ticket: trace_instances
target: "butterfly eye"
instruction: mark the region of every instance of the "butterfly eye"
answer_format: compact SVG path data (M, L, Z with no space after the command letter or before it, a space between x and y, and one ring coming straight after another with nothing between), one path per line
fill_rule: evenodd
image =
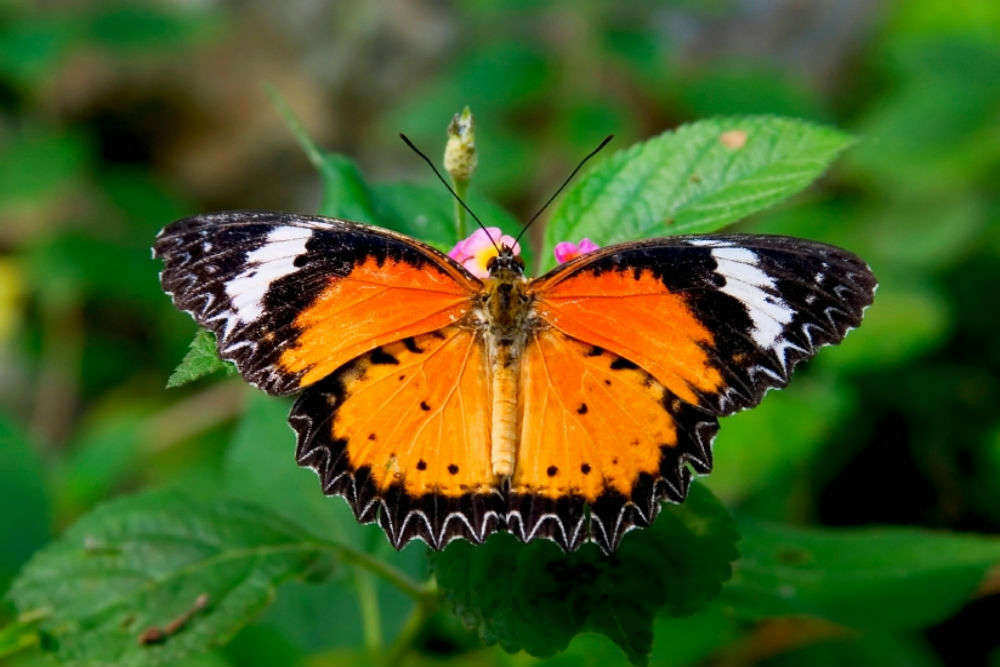
M493 256L487 261L486 266L487 271L491 271L497 260L497 256Z

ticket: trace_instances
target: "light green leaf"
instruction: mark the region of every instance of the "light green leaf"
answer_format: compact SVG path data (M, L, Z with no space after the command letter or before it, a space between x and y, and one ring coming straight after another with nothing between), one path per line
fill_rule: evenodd
M746 519L740 521L742 559L736 563L733 579L724 587L722 601L740 613L751 616L812 615L860 629L920 628L946 617L968 600L989 569L1000 561L1000 538L940 533L904 528L871 528L848 530L798 528Z
M556 242L590 237L602 245L653 236L709 232L776 203L808 186L852 140L840 131L803 121L767 116L714 118L689 124L618 152L594 168L568 191L551 217L546 233L546 261Z
M507 651L523 650L543 658L563 650L577 633L588 631L604 634L620 646L633 664L645 664L652 645L653 617L658 612L674 615L690 614L713 598L730 572L730 563L737 555L735 544L739 536L730 516L709 491L696 482L684 504L666 506L651 527L629 533L613 558L605 557L590 543L574 553L564 554L552 542L538 541L523 545L507 534L493 536L481 547L458 541L431 558L441 591L454 606L457 614L489 643L497 642Z
M235 367L232 363L220 359L217 354L215 336L207 330L199 330L191 341L189 349L185 356L169 377L166 388L174 388L186 384L207 375L221 371L230 376L238 374Z
M173 664L184 656L225 642L272 600L277 584L325 564L329 549L293 524L260 507L228 499L203 499L176 492L156 491L112 501L91 512L30 561L13 585L9 596L21 613L34 612L45 615L40 625L44 646L51 647L64 665L117 665L121 667ZM140 639L151 628L164 629L187 614L188 618L159 642L141 644Z

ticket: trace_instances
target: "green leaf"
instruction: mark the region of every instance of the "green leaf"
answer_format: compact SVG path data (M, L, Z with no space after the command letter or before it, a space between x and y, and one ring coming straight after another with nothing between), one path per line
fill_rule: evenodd
M0 497L0 514L4 519L4 538L0 543L0 587L4 587L28 557L46 542L50 533L50 505L45 486L42 464L37 451L24 432L5 416L0 414L0 488L4 489Z
M191 341L189 349L182 361L169 376L166 388L173 388L181 386L207 375L221 371L230 376L238 374L235 367L231 362L224 361L219 358L216 349L216 343L214 334L206 330L199 330Z
M769 660L767 664L776 667L800 667L805 664L811 667L842 667L846 665L876 665L880 667L938 667L941 663L940 659L926 640L918 636L913 637L891 633L867 632L856 636L838 637L816 643Z
M844 343L839 346L835 354L820 355L816 363L824 368L862 371L874 368L885 369L898 367L944 343L951 324L951 303L933 287L921 284L910 277L888 275L880 278L881 284L874 303L865 313L864 325L849 334Z
M763 116L723 117L696 122L620 151L591 170L567 192L552 215L546 231L546 260L557 242L589 237L604 245L645 237L673 234L709 232L768 207L805 188L851 141L850 137L834 129L797 120Z
M360 543L361 530L348 505L342 499L325 496L313 471L298 466L295 460L295 436L287 422L291 404L287 399L273 398L259 392L253 392L228 448L223 468L224 490L231 495L261 504L293 521L310 528L314 534L327 538L336 538L348 543Z
M329 550L296 526L262 508L234 500L198 498L181 493L157 491L115 500L98 508L69 529L62 538L35 555L14 583L9 596L20 612L46 613L40 625L44 646L51 648L63 664L137 666L172 664L184 656L223 643L271 601L278 583L316 568ZM139 639L151 628L163 628L186 614L191 616L160 642L142 644Z
M1000 539L973 535L955 535L904 528L872 528L845 530L800 528L746 519L740 521L742 559L736 564L733 578L724 589L722 600L742 614L753 616L812 615L860 629L920 628L947 617L968 600L989 569L1000 561Z
M732 518L706 488L695 483L685 504L665 506L652 527L630 533L612 558L603 557L594 545L588 544L573 554L564 554L551 542L538 541L523 545L507 534L494 536L481 547L458 541L431 558L441 591L466 623L476 628L486 643L498 642L506 651L524 650L538 657L550 656L564 649L575 635L586 630L605 634L621 647L633 664L645 664L652 644L653 616L658 612L676 615L692 613L718 594L722 582L729 577L738 534Z
M828 379L800 378L786 391L770 393L759 407L723 419L717 440L713 447L715 461L713 473L704 479L706 485L727 502L736 502L765 485L788 477L794 471L803 469L826 441L828 435L854 403L847 387L837 385Z
M322 215L344 219L365 224L376 224L377 218L372 193L355 163L347 157L331 153L323 156L320 172L323 189L323 194L319 212Z

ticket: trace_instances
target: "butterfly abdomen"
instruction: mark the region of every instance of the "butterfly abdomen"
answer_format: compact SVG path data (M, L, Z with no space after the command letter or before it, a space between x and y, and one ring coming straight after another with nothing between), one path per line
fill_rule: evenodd
M491 371L492 414L491 419L491 462L494 475L502 479L513 475L519 437L519 384L521 360L528 333L533 323L532 297L524 289L526 282L518 271L497 277L488 285L481 315Z
M518 380L520 372L519 358L514 363L506 364L499 360L492 362L492 417L491 440L491 462L494 475L501 477L508 477L513 473L518 437Z

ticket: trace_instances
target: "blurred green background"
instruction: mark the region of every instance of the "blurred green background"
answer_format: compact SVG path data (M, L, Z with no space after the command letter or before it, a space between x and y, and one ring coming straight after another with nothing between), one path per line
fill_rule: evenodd
M450 116L468 103L476 114L480 167L473 184L524 220L601 137L614 132L618 149L693 119L719 114L775 113L827 123L855 133L859 141L816 186L778 208L741 223L743 230L800 235L841 245L868 259L882 284L865 324L839 348L822 352L784 392L769 395L760 408L723 421L710 488L741 516L815 526L893 524L985 533L1000 531L1000 184L1000 3L985 0L821 1L688 0L670 3L533 2L529 0L432 2L195 0L155 3L73 2L0 3L0 505L7 526L0 550L0 584L6 585L29 555L100 500L153 484L216 485L224 469L246 470L251 488L266 490L269 471L258 470L247 434L275 433L262 447L284 448L292 475L292 439L280 407L264 403L237 379L212 379L167 392L164 381L184 354L196 326L160 293L149 243L163 224L186 214L230 207L316 211L321 182L260 86L266 80L280 90L319 145L352 157L371 180L407 178L429 183L425 168L397 139L400 130L437 155ZM972 600L923 627L864 635L800 618L734 622L714 609L689 622L658 620L653 665L940 664L1000 665L1000 574L987 577ZM357 603L342 581L318 587L287 583L274 606L227 646L191 665L353 665L362 634ZM485 648L443 612L419 639L411 664L527 665L536 659ZM582 636L550 664L614 664L625 657L604 637ZM408 608L389 595L381 615L387 638L398 632ZM48 664L30 652L10 664Z

